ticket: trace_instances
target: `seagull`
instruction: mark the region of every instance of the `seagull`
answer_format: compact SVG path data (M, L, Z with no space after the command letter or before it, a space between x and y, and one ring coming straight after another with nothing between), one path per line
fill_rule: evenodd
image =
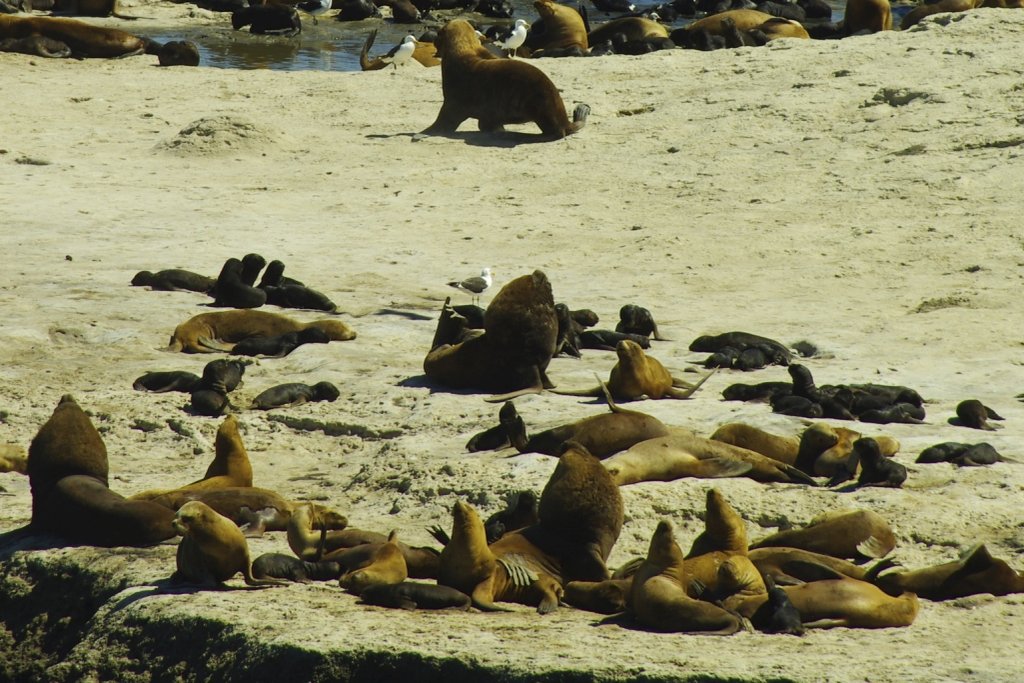
M447 285L468 293L473 297L474 301L479 300L479 295L487 289L492 283L492 279L490 267L486 267L481 270L480 276L467 278L461 281L450 281Z
M511 32L504 41L499 42L499 47L507 51L513 57L517 49L525 43L527 36L528 28L525 20L517 19Z
M415 37L411 35L407 35L400 44L387 53L387 56L391 58L393 66L397 71L397 67L409 61L413 56L416 46L416 41Z
M314 25L318 23L317 17L327 12L332 7L332 0L303 0L295 5L296 8L309 14L313 17Z

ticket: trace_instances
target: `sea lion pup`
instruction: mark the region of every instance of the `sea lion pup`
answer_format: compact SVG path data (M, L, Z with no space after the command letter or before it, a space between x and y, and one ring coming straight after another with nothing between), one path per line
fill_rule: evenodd
M590 31L587 36L588 44L595 45L611 39L618 33L622 33L628 41L641 41L651 38L668 38L668 31L666 27L656 21L640 16L630 16L626 17L619 17L605 23Z
M280 35L290 37L298 34L301 30L301 20L296 10L291 6L279 4L267 4L245 7L232 12L231 22L234 30L238 30L246 26L250 26L250 33L259 34Z
M953 442L944 442L924 449L919 455L915 462L929 464L929 463L948 462L958 466L980 466L989 465L999 462L1017 462L1002 455L986 442L975 444L969 444Z
M800 439L776 435L748 424L735 422L722 425L708 438L759 453L779 462L789 465L795 464L800 444Z
M782 531L770 535L750 545L751 550L770 546L798 548L841 558L863 561L867 558L880 558L892 551L896 544L895 536L889 524L878 514L870 510L837 510L824 513L814 518L805 527Z
M546 571L544 564L536 557L525 554L510 555L506 558L500 558L487 546L484 528L476 510L462 500L455 502L453 510L453 525L450 540L441 552L438 573L438 584L456 589L470 596L474 607L483 611L508 611L498 606L494 602L510 601L537 607L538 614L546 614L556 610L563 592L560 583Z
M143 374L134 380L133 389L137 391L147 391L157 393L176 391L188 393L197 387L201 381L201 377L193 373L184 371L152 371Z
M305 286L293 285L281 285L277 286L266 286L263 290L266 294L266 303L285 308L316 310L328 312L337 312L337 306L328 296L314 289Z
M694 339L688 347L690 351L715 353L725 348L733 348L740 351L750 348L760 348L764 350L769 364L788 366L792 359L791 351L783 344L773 339L750 333L739 331L734 331L715 335L703 335Z
M274 336L261 336L244 339L234 345L231 353L237 355L277 358L286 356L303 344L314 343L329 343L331 340L327 333L316 326L298 331Z
M748 556L759 572L766 580L770 577L774 583L781 585L796 585L806 582L839 578L843 576L860 580L867 580L868 570L848 561L819 553L789 547L764 547L749 550Z
M855 459L860 465L861 471L856 483L857 487L868 486L874 486L900 488L907 477L907 471L904 466L883 456L877 442L871 438L861 438L854 442L851 459Z
M845 627L852 628L885 628L909 626L914 620L920 608L916 594L908 592L898 597L891 597L871 583L848 578L812 582L781 588L799 613L804 627L813 628ZM766 612L772 609L767 595L749 596L735 602L736 611L758 624L767 618Z
M859 465L859 459L853 456L855 442L863 436L858 432L844 427L835 427L822 422L811 424L801 435L795 466L806 474L830 477L829 486L835 485L856 476ZM898 452L900 447L899 440L886 436L869 437L875 441L882 455L889 457Z
M961 401L956 407L956 417L948 420L950 424L982 430L993 431L1002 427L1000 425L993 425L988 422L989 419L1001 421L1005 419L978 400L974 399Z
M232 350L234 344L244 339L259 336L269 337L316 327L326 332L331 341L346 341L356 338L356 332L340 321L327 319L304 323L279 314L256 310L230 310L199 314L177 326L169 342L168 350L190 353L209 353Z
M171 579L206 585L219 585L241 571L247 585L256 586L284 585L288 582L272 579L258 579L253 576L248 546L245 537L233 522L199 501L190 501L181 507L175 515L173 522L174 529L183 537L178 546L176 557L176 570Z
M633 304L626 304L619 309L619 321L615 328L615 332L645 336L660 341L670 341L660 335L657 324L649 310Z
M483 334L457 341L450 338L452 332L458 333L460 326L448 301L444 305L432 346L424 360L424 371L429 379L450 387L510 393L487 400L500 401L527 393L536 393L553 386L546 376L546 369L554 352L557 335L557 319L550 282L544 273L538 270L508 282L492 300L485 313L485 328Z
M767 633L780 633L800 636L805 633L800 613L790 600L786 592L775 584L771 577L766 577L766 584L768 591L768 598L764 609L754 613L759 619L751 619L755 628Z
M664 519L658 525L651 539L647 556L633 577L627 602L627 614L644 627L661 632L701 632L724 635L732 634L743 628L742 619L735 613L710 603L690 597L684 587L685 575L683 553L674 539L672 523Z
M73 19L31 16L27 17L6 15L0 15L0 39L19 39L34 36L40 36L65 44L71 51L73 56L107 58L133 56L157 49L156 44L151 41L116 29L97 26Z
M305 504L287 500L274 491L256 487L227 487L218 489L200 489L171 491L155 497L151 501L175 511L187 502L197 500L203 502L220 514L234 521L243 531L246 536L260 536L266 531L287 531L292 512L301 505L311 505L321 527L332 530L339 530L347 527L347 518L340 513L316 504Z
M875 33L881 31L892 30L891 6L888 0L847 0L842 25L843 35L848 36Z
M0 473L13 472L28 475L26 454L22 447L14 444L4 444L0 446Z
M164 67L173 66L190 66L194 67L200 65L200 55L198 45L192 41L186 40L177 40L164 43L157 53L159 65Z
M924 599L936 601L953 599L970 595L988 593L998 596L1024 592L1024 575L1016 571L1003 560L993 557L982 543L965 550L958 560L911 571L899 571L878 575L893 565L880 563L869 572L866 578L890 595L897 596L905 592L911 592Z
M336 386L329 382L323 381L312 385L301 383L288 383L275 386L265 390L255 397L252 404L253 409L267 410L275 408L300 405L307 402L313 402L324 401L333 402L340 396L340 392Z
M357 594L369 586L382 584L387 585L400 584L408 578L408 571L404 556L397 543L397 531L392 531L389 535L387 541L382 544L374 544L367 562L357 569L343 572L339 579L339 586Z
M451 587L407 581L397 584L374 584L360 591L360 599L364 604L409 610L422 609L449 609L468 610L472 602L468 595Z
M510 442L520 453L541 453L547 455L559 455L565 442L574 441L582 445L593 455L601 460L645 440L669 434L669 429L659 419L647 414L620 408L611 396L610 391L606 391L606 399L611 412L598 414L527 436L525 424L511 401L505 403L499 411L501 423L505 428Z
M579 333L580 348L608 351L615 351L618 343L624 340L628 340L636 343L644 349L649 349L651 344L649 336L617 332L610 330L598 329L600 330L585 330Z
M551 0L535 0L534 7L540 16L543 32L534 31L536 24L532 26L528 36L527 45L532 52L532 56L557 56L586 54L589 50L588 31L585 23L579 12L571 7L559 4Z
M377 29L373 29L368 35L360 52L360 66L362 71L379 70L391 65L390 53L385 57L379 57L369 58L369 51L375 40L377 33ZM424 42L416 40L412 58L425 67L438 66L442 61L436 56L436 46L430 42Z
M638 400L644 397L655 399L669 398L676 399L689 399L714 372L707 373L695 385L676 378L656 359L645 354L642 348L633 341L624 340L619 342L616 348L617 360L611 371L607 385L612 397L620 401ZM577 396L601 396L604 392L601 386L586 390L553 390L554 393Z
M50 418L42 425L29 446L26 470L29 477L32 499L31 530L59 534L74 542L105 547L151 545L175 536L171 523L174 514L165 508L146 502L130 501L108 489L108 464L105 444L89 418L69 394L61 398Z
M308 562L280 553L263 553L252 562L252 574L257 579L284 579L291 582L306 583L313 581L326 581L337 580L341 574L341 566L336 562Z
M435 121L417 136L453 134L467 118L477 119L481 132L501 132L505 124L535 122L542 131L541 140L556 140L579 131L586 123L590 107L581 104L575 108L572 123L567 117L564 105L556 87L544 73L534 66L520 61L495 58L482 46L474 28L466 20L451 20L439 31L435 46L441 59L443 103Z
M72 51L65 43L42 36L35 35L17 39L11 38L0 40L0 52L7 52L34 55L46 58L66 58L72 56Z
M539 523L539 515L538 511L539 499L532 490L524 490L518 492L511 497L506 508L493 514L485 520L484 525L488 544L492 544L508 533Z
M742 476L764 482L800 483L815 486L817 482L796 468L749 450L699 436L681 429L675 429L667 436L646 440L602 461L617 485L621 486L646 481L672 481L684 477L717 478Z
M257 308L265 304L267 300L267 293L263 290L255 287L250 283L245 282L243 278L243 262L236 258L230 258L225 261L219 274L212 292L214 299L211 306L245 309Z
M267 264L259 283L256 286L261 289L271 286L278 286L289 285L306 286L303 282L290 277L284 276L285 265L282 261L274 259Z
M205 294L210 293L216 283L216 279L201 275L187 270L177 269L165 269L154 273L149 271L139 271L131 280L131 286L147 286L154 290L166 291L186 290Z

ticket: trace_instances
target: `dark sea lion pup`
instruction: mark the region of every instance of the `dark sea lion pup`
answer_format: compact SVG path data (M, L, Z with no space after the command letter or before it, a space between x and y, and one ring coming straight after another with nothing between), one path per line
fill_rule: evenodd
M615 331L623 333L637 334L649 337L659 341L669 341L661 335L651 313L648 309L632 304L627 304L621 307L619 314L620 319L616 326Z
M364 589L360 594L360 598L363 603L378 606L410 610L421 609L449 609L468 610L472 602L470 597L458 590L445 586L407 581L397 584L375 584Z
M542 139L555 140L579 131L585 124L590 108L583 104L576 107L572 123L568 119L564 105L556 87L546 75L534 66L520 61L497 58L483 47L473 26L466 21L457 19L449 22L439 31L435 45L441 59L443 104L434 123L413 139L428 135L445 135L454 133L467 118L477 118L480 131L489 132L502 131L505 124L535 122L542 131Z
M273 357L277 358L286 356L303 344L314 343L328 343L332 340L325 331L319 328L312 327L295 332L291 332L280 335L251 337L243 340L233 346L231 353L237 355Z
M333 402L340 396L340 392L336 386L329 382L324 381L311 385L300 383L288 383L275 386L260 393L253 401L252 407L256 409L267 410L280 407L300 405L307 402L322 401Z
M950 424L988 431L994 431L1002 426L989 424L988 420L1003 420L1004 418L978 400L970 399L959 403L956 408L957 417L949 420Z
M147 391L157 393L176 391L189 393L199 385L201 378L193 373L184 371L152 371L139 376L133 383L133 389L139 391Z
M293 556L280 553L266 553L256 558L252 563L252 575L257 579L282 579L293 582L304 583L312 581L327 581L336 580L340 577L342 570L339 563L327 561L315 562L301 560Z
M182 269L166 269L155 272L147 271L141 271L136 274L131 281L131 286L147 286L154 290L164 291L187 290L206 294L210 292L216 283L215 279Z

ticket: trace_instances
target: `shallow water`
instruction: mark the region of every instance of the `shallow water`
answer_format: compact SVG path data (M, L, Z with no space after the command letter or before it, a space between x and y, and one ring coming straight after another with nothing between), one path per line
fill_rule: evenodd
M311 17L300 12L302 32L293 37L253 35L246 28L235 32L230 26L231 13L219 13L223 18L223 27L207 28L194 32L149 32L149 37L161 42L179 39L194 40L199 46L202 65L216 68L265 69L297 71L306 70L359 71L359 51L371 30L378 29L378 34L369 55L377 56L385 53L409 33L417 36L434 24L429 23L409 25L394 24L381 19L370 19L357 22L340 22L333 18L337 12L333 11L314 24ZM531 2L513 1L516 16L532 21L538 17ZM513 20L490 19L474 14L469 17L483 26L511 24ZM828 0L833 9L832 22L842 18L846 0ZM590 7L590 21L595 26L612 18ZM689 23L690 19L681 19L670 26L674 28Z

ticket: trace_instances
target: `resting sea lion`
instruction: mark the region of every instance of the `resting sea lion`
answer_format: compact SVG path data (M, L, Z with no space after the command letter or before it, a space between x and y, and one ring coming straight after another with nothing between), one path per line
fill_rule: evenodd
M14 472L27 475L27 460L25 452L22 447L12 444L4 444L0 446L0 473L10 472Z
M799 439L792 437L785 437L776 435L744 423L728 423L719 427L710 437L711 439L756 452L788 465L794 465L796 461L800 443Z
M900 25L901 30L906 30L915 25L928 16L939 13L954 13L967 11L982 5L978 0L937 0L936 2L919 4L904 16Z
M590 31L587 36L588 45L595 45L611 39L618 33L623 34L628 41L639 41L651 38L668 38L668 31L666 27L656 21L640 16L631 16L629 17L620 17L607 22Z
M410 610L419 609L451 609L468 610L472 602L469 596L453 588L445 586L406 581L398 584L374 584L364 589L360 594L361 601L365 604Z
M604 614L617 614L626 610L627 602L627 597L631 591L632 577L622 579L610 579L595 582L587 581L572 581L565 584L563 599L565 603L577 608Z
M689 346L689 351L714 353L729 346L740 351L753 347L764 347L768 353L770 364L789 365L792 358L789 349L784 345L773 339L750 333L739 331L735 331L714 335L706 335L700 336L693 340Z
M328 343L332 340L325 331L317 327L312 327L298 331L274 336L261 336L246 338L235 344L230 353L237 355L274 357L277 358L286 356L303 344L312 343Z
M660 335L657 324L654 320L652 314L648 309L632 304L626 304L619 309L619 320L614 331L622 333L639 335L661 341L670 341ZM649 22L661 27L664 32L664 27L654 22Z
M824 513L811 520L805 527L778 532L751 544L751 549L773 546L792 547L838 557L862 561L866 558L881 558L888 554L896 545L895 535L887 522L878 514L870 510L837 510Z
M266 286L263 290L266 294L266 303L272 305L288 308L315 310L329 312L336 312L337 305L324 294L314 289L298 285L280 285L278 286Z
M956 408L957 417L949 420L950 424L982 430L993 431L1001 427L988 423L989 419L1001 421L1005 419L976 399L961 401Z
M344 572L339 579L339 586L358 594L369 586L378 585L393 585L403 583L408 577L408 569L402 552L397 543L397 533L393 530L384 544L374 544L372 553L367 562L357 569Z
M869 572L868 578L890 595L896 596L908 591L928 600L947 600L976 594L989 593L996 596L1024 592L1024 577L1002 560L991 556L984 544L977 544L964 552L958 560L912 571L898 571L880 575Z
M234 343L250 337L280 335L313 327L318 328L326 332L331 341L346 341L356 338L356 333L341 321L327 319L303 323L279 314L248 309L211 312L197 315L177 326L169 342L168 350L190 353L210 353L220 351L231 351Z
M531 28L528 44L535 56L559 56L563 54L585 54L589 51L588 31L580 13L571 7L557 3L552 0L535 0L534 7L539 15L543 25L543 33L539 34Z
M623 340L616 346L617 362L611 371L607 385L608 390L613 398L620 401L636 400L645 397L652 399L672 398L677 399L689 399L714 372L708 373L694 384L676 378L656 359L645 354L642 348L634 342ZM601 396L604 392L602 386L587 390L552 390L557 394L580 396Z
M650 338L642 335L618 332L607 330L583 330L579 336L580 348L609 351L615 351L618 343L624 340L634 342L644 349L650 348Z
M883 456L877 442L871 438L861 438L853 443L854 450L852 457L859 462L861 469L857 482L857 486L875 486L899 488L907 477L907 471L904 466Z
M310 581L324 581L337 580L342 572L339 564L335 562L311 562L300 560L292 556L279 553L266 553L256 558L252 563L252 574L257 579L283 579L293 582L306 583Z
M842 25L843 35L848 36L875 33L881 31L892 30L891 6L888 0L847 0Z
M158 393L173 391L190 392L200 383L201 378L193 373L182 371L151 371L143 374L133 382L133 389L139 391L148 391Z
M254 398L252 405L254 409L268 410L274 408L299 405L307 402L324 401L334 401L340 396L340 392L336 386L329 382L324 381L311 385L300 383L288 383L275 386L262 392Z
M186 40L179 41L170 41L164 44L157 53L159 65L164 67L173 66L198 66L200 62L200 55L198 45L192 41Z
M676 428L667 436L646 440L603 461L616 484L620 486L646 481L671 481L685 477L714 478L744 476L758 481L815 484L814 480L796 468L749 450L698 436L685 430Z
M970 444L951 442L944 442L925 449L921 452L915 462L920 463L926 463L949 462L958 466L978 466L989 465L999 462L1017 462L1003 456L988 443Z
M258 308L268 301L266 291L257 288L243 280L243 262L236 258L228 258L223 265L212 292L214 299L212 306L228 307L240 309Z
M304 283L291 277L284 276L285 265L282 261L274 259L267 264L259 283L256 286L261 289L271 286L292 285L304 286Z
M737 29L747 31L758 27L774 17L769 14L751 9L736 9L713 14L697 20L685 26L684 30L691 34L706 31L712 35L723 36L723 19L731 19Z
M174 516L173 527L183 537L178 546L176 557L176 571L172 578L195 584L220 584L241 571L247 585L258 586L283 585L287 582L271 579L258 579L253 576L248 546L242 533L232 521L220 515L202 502L192 501L182 506Z
M796 548L782 547L763 547L749 550L748 556L762 576L766 578L770 577L778 585L795 585L811 581L835 579L844 576L860 580L866 580L868 570L851 562L835 557Z
M9 38L0 40L0 52L7 52L34 55L46 58L66 58L72 56L72 51L65 43L42 36L34 35L21 38Z
M19 39L34 36L39 36L65 44L71 51L73 56L106 58L131 56L156 51L159 47L153 42L116 29L97 26L73 19L31 16L27 17L6 15L0 15L0 39Z
M147 286L155 290L165 291L184 290L207 294L213 289L216 279L201 275L187 270L177 269L165 269L154 273L149 271L141 271L136 274L131 281L131 286Z
M577 105L572 122L568 120L563 102L555 86L546 75L534 66L520 61L495 58L482 46L474 28L466 20L452 20L439 31L435 46L441 59L443 103L435 121L419 135L442 135L454 133L462 122L469 118L477 118L480 131L490 132L502 131L505 124L535 122L542 131L542 139L559 139L576 132L584 126L589 110L587 105Z

